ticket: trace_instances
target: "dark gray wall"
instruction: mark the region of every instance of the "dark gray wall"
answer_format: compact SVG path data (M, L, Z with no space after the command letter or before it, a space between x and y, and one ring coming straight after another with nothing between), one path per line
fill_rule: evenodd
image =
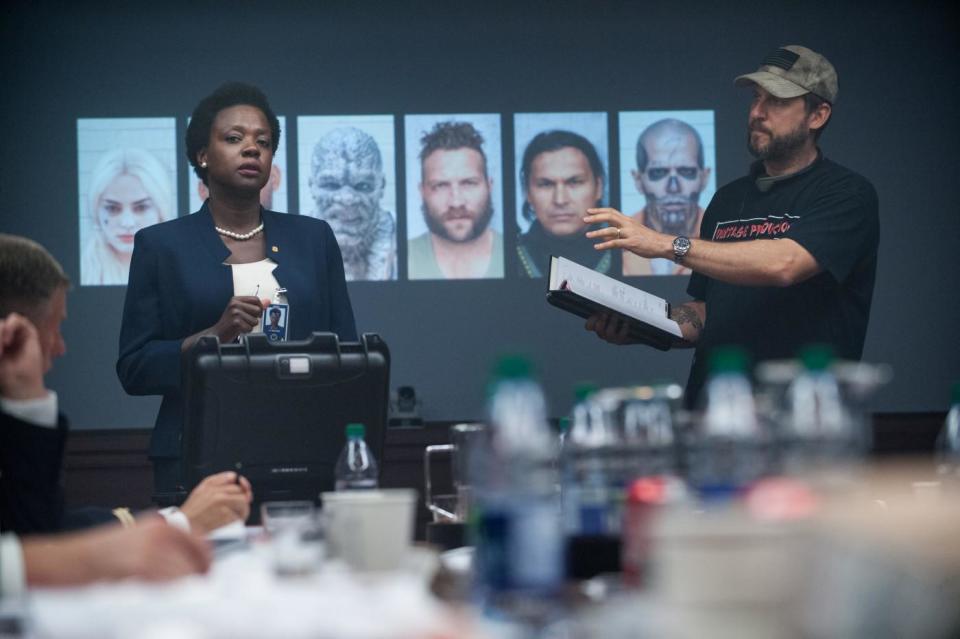
M131 3L136 9L84 3L7 5L2 11L0 102L5 143L0 158L0 229L33 237L51 249L78 282L76 117L177 116L182 122L197 100L227 78L260 84L278 112L290 116L309 114L483 112L672 109L714 109L717 123L717 184L742 175L750 159L744 148L747 95L731 86L734 75L754 69L764 54L782 44L801 43L826 54L839 70L841 90L833 121L821 142L827 155L872 179L880 194L882 231L880 265L864 359L894 364L896 380L874 403L882 411L942 410L951 380L960 379L960 302L957 295L960 212L957 205L958 41L954 3L831 3L595 2L571 3L335 2L307 3ZM580 322L545 305L543 281L354 283L350 287L360 330L381 332L394 354L393 383L416 386L429 419L474 418L482 414L483 385L495 353L517 349L533 354L547 386L555 416L569 408L571 384L585 378L612 385L656 377L685 381L690 353L611 347L583 332ZM71 293L65 334L69 349L49 379L78 428L149 427L158 401L125 396L113 373L124 288L77 288ZM665 297L682 300L685 280L643 279L642 286ZM511 162L507 162L505 211L513 211ZM295 175L290 174L291 210L296 210Z

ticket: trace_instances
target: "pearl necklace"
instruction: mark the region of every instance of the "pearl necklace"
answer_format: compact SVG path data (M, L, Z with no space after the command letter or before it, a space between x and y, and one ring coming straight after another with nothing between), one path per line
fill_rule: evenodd
M221 235L232 238L239 241L244 241L250 239L263 231L264 225L262 221L256 228L246 233L238 233L224 229L218 226L215 226L215 230Z

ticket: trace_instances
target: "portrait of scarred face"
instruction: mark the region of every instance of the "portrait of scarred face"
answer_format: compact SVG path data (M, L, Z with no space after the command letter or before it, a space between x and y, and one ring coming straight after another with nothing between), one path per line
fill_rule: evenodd
M315 204L316 216L327 221L333 229L342 250L363 244L375 226L385 185L382 158L376 142L373 137L354 127L343 127L327 133L315 146L311 162L310 188Z
M387 280L396 278L396 223L390 207L395 205L393 159L393 116L306 116L299 119L301 182L301 200L304 204L304 213L325 221L330 225L340 248L347 280Z
M620 144L619 148L621 173L620 188L622 211L644 225L668 236L698 237L706 205L712 198L715 191L716 144L714 111L708 110L658 110L654 111L628 111L619 113ZM690 269L667 258L646 259L625 250L623 254L623 276L690 275Z

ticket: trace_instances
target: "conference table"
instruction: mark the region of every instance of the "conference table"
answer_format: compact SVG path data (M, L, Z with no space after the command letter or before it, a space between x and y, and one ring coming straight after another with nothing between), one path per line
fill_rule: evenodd
M622 575L607 575L569 585L550 624L535 630L492 618L468 601L468 553L461 549L446 553L414 544L396 571L356 572L337 559L326 558L313 569L292 575L278 574L277 547L259 528L241 528L215 539L215 560L209 573L165 584L117 583L62 590L34 590L22 605L30 636L54 639L108 639L116 637L207 639L258 637L365 639L453 638L476 639L518 637L623 639L641 637L769 639L803 637L906 637L939 639L960 631L960 476L942 477L930 472L929 464L883 464L859 471L837 495L821 497L814 509L794 483L779 480L736 506L720 509L684 508L658 514L648 531L652 570L643 584L626 585ZM460 579L459 588L438 588L438 576L453 574Z
M374 639L394 637L469 637L473 632L469 613L443 602L430 593L429 584L438 562L437 552L415 546L402 569L377 575L354 572L339 560L327 559L303 574L283 575L276 572L276 549L258 527L245 529L243 538L215 539L215 558L209 573L164 584L127 583L99 584L83 588L32 591L24 612L34 636L47 638L102 639L125 637L204 639L256 637Z

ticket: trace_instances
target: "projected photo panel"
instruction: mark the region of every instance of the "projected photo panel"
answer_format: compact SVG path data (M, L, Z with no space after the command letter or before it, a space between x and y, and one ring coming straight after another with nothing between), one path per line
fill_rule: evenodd
M499 279L504 277L503 206L500 115L496 114L410 115L405 117L405 145L408 278L412 280L470 279Z
M175 118L93 118L77 120L80 280L82 286L127 285L135 232L145 227L177 217Z
M653 111L623 112L619 113L620 177L622 211L657 231L675 236L698 237L704 209L715 192L715 147L714 114L711 110L686 111ZM623 274L629 276L660 275L690 275L689 269L663 258L647 259L625 251L623 255Z
M551 255L563 256L602 273L619 274L621 262L618 251L597 252L585 234L589 229L582 220L588 208L606 205L609 201L608 176L607 113L521 113L514 116L514 142L515 164L517 170L516 217L520 232L517 241L518 266L521 277L545 277L549 271L549 259Z
M364 116L298 116L297 164L299 175L299 195L300 213L325 220L332 226L342 253L347 281L395 280L397 276L396 180L394 119L392 115Z
M278 116L281 132L279 144L274 155L270 178L261 191L260 196L261 205L266 209L278 212L288 212L286 157L286 121L284 116ZM188 187L190 212L195 212L199 210L203 202L208 196L207 188L196 174L192 167L188 167Z

